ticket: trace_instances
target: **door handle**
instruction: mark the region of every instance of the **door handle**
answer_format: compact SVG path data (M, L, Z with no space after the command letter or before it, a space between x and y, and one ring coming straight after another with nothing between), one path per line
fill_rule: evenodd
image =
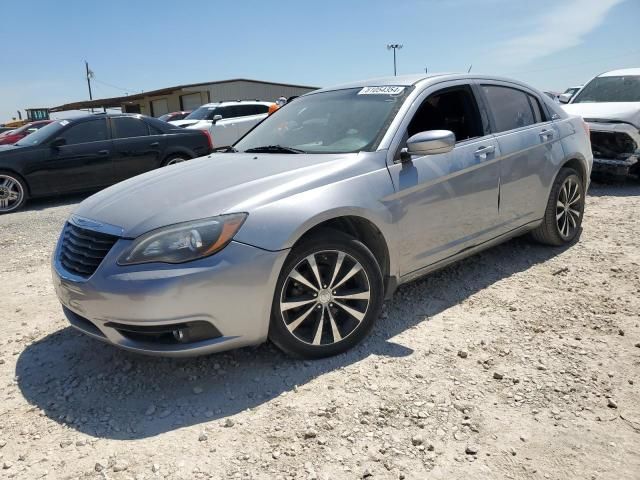
M151 147L157 147L159 146L159 142L154 142L149 145Z
M483 147L479 147L474 153L475 156L483 160L487 158L487 155L495 152L495 147L493 146L487 146Z
M551 138L553 138L553 134L554 134L553 130L546 129L539 132L539 136L540 136L542 140L547 140Z
M96 153L101 156L105 156L109 154L109 150L101 150Z

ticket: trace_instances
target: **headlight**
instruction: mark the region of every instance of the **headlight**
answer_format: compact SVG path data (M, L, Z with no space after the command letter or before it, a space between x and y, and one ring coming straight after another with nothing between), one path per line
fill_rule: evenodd
M209 256L223 249L232 239L247 217L247 213L237 213L177 224L151 231L137 238L129 249L122 254L118 260L119 265L130 265L154 262L169 263L182 263Z

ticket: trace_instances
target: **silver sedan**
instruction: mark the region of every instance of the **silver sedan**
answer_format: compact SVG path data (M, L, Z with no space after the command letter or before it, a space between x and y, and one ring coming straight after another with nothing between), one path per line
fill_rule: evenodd
M150 354L178 356L206 354L271 340L283 350L297 356L315 358L342 353L363 339L373 327L384 301L400 285L515 236L530 232L537 241L556 246L569 244L579 237L592 161L587 131L581 118L569 116L543 93L517 81L484 76L447 74L383 78L319 90L297 98L273 114L226 151L141 175L95 194L81 203L65 224L53 257L53 282L67 318L74 327L95 338L129 350Z

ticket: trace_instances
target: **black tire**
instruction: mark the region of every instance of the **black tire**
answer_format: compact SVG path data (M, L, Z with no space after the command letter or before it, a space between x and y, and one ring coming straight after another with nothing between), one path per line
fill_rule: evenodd
M184 154L171 154L164 160L161 166L164 167L166 166L184 162L185 161L187 161L191 159L188 155Z
M0 170L0 215L3 214L15 212L24 206L28 198L28 187L22 178L13 172ZM17 199L12 201L11 199L15 194L19 195Z
M305 358L319 358L336 355L349 349L358 343L369 333L380 313L384 298L382 273L379 265L371 251L360 241L337 230L326 229L321 231L315 236L294 247L284 264L277 283L273 299L269 335L270 340L288 355ZM319 275L321 286L327 287L315 291L305 285L318 283L309 259L312 255ZM298 299L306 299L307 305L288 309L284 306L295 304L293 294L298 294ZM291 278L294 269L308 281L303 284L297 279ZM291 326L304 315L305 319L290 331ZM368 294L367 300L348 298ZM358 270L356 274L349 277L350 272ZM344 259L339 260L341 252ZM346 305L348 309L337 306Z
M562 246L570 243L579 235L584 212L585 199L584 182L578 172L571 168L565 167L560 170L552 186L542 224L532 231L532 237L537 241L544 244L555 246ZM568 209L559 205L566 204L571 202ZM574 185L576 189L574 194L572 189Z

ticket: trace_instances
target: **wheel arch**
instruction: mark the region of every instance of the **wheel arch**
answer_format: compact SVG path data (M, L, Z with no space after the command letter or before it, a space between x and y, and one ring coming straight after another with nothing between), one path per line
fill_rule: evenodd
M587 168L585 164L585 160L580 158L577 156L573 156L564 160L560 168L572 168L578 172L583 182L584 190L586 193L589 182L589 177ZM556 178L558 176L559 170L556 174Z
M389 242L382 230L378 225L370 219L356 214L343 214L320 220L308 227L298 235L292 246L299 244L323 231L330 230L336 230L349 234L364 244L373 254L377 261L383 276L385 284L385 293L390 295L395 288L397 281L395 274L393 274L391 252Z
M188 148L176 146L170 148L165 151L161 161L161 165L164 165L165 163L171 156L181 154L186 156L190 159L195 158L195 153L188 149Z

